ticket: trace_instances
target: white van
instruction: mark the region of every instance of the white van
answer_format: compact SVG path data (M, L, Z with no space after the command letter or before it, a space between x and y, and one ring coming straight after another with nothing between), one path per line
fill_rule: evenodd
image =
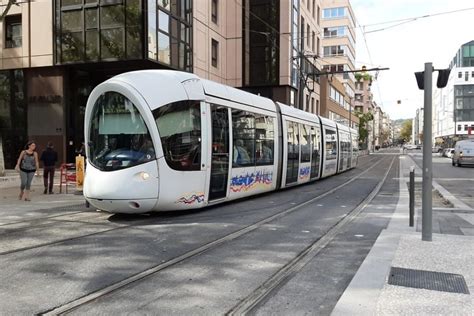
M474 165L474 139L470 139L468 140L458 141L455 146L454 151L454 153L452 157L452 165L454 166L456 165L460 167L463 165Z

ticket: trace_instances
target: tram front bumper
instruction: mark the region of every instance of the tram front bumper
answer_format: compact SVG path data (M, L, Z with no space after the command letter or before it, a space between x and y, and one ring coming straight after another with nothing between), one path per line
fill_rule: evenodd
M157 203L159 190L158 168L155 160L150 162L124 169L112 171L102 171L97 169L91 165L87 167L84 183L84 196L93 206L99 209L114 213L143 213L151 211Z
M157 199L141 199L119 200L87 198L90 204L96 208L102 210L113 213L125 213L129 214L138 213L144 213L152 211L157 202Z

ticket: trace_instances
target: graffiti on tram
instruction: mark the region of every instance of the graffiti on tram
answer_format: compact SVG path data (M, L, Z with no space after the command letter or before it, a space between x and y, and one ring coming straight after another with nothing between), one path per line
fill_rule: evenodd
M199 192L201 193L190 193L185 195L181 197L175 202L176 204L181 203L188 205L191 205L196 203L199 204L203 202L204 202L204 193Z
M301 180L305 180L309 179L310 175L311 167L307 166L309 167L304 167L299 170L299 179Z
M234 176L231 180L230 190L233 192L240 192L244 191L245 192L259 188L267 188L271 187L272 183L272 172L267 172L257 171L259 172L238 176Z

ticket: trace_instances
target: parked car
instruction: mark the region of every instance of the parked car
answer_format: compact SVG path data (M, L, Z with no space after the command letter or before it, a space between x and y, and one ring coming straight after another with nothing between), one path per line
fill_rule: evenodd
M467 140L459 141L457 142L453 151L452 160L452 164L453 166L458 165L456 166L461 167L463 165L474 165L474 139L469 139L471 140Z
M433 147L432 148L432 153L440 153L442 152L442 148L439 146L435 146Z
M449 158L451 158L454 152L454 148L445 148L443 152L443 156Z
M412 149L416 149L416 145L412 144L404 144L403 147L403 149L412 150Z

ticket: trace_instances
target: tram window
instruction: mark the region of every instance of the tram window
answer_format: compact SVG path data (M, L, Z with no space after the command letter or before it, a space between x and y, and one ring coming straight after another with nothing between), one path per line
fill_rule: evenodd
M333 160L337 158L337 148L336 131L325 129L325 139L326 147L325 145L326 155L326 160Z
M196 101L180 101L163 106L153 111L153 113L160 136L166 161L171 168L177 170L200 170L201 158L201 130L200 107L200 103Z
M255 118L254 114L245 111L233 109L232 111L233 141L233 167L251 166L255 165Z
M305 125L300 125L300 129L301 133L300 137L301 151L301 162L310 162L311 154L311 148L309 131L310 127Z
M319 173L320 163L320 140L321 142L320 130L319 126L317 127L311 127L311 146L312 150L311 152L312 156L311 165L311 178L315 178L318 177Z
M110 171L128 168L155 159L155 150L147 127L140 113L133 103L123 95L116 92L106 92L98 98L94 106L90 126L90 138L88 141L90 148L90 162L101 171Z
M286 183L291 183L296 182L298 177L299 157L299 138L298 125L297 123L288 121L287 124L287 168Z
M359 150L358 145L358 139L357 135L353 134L352 135L352 151L354 155L357 155Z
M256 129L255 132L256 138L255 143L256 155L256 165L272 165L274 161L274 121L272 117L264 116L266 115L255 114L255 125Z

